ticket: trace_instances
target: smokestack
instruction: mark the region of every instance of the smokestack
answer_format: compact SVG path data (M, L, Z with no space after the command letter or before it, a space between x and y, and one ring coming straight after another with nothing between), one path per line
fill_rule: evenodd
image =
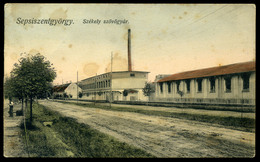
M132 71L131 56L131 29L128 29L128 71Z

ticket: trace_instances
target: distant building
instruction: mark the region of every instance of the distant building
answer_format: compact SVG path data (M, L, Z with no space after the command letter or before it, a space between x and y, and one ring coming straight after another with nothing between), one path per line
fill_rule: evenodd
M130 101L145 100L149 99L147 97L143 95L142 90L144 87L148 79L148 73L150 72L138 71L117 71L115 72L102 74L82 80L79 85L82 89L83 96L82 99L95 100L105 100L110 101L111 98L114 101ZM111 94L110 96L111 92L112 90L112 96ZM111 87L112 84L112 89Z
M52 90L53 94L53 97L56 98L61 98L65 92L66 88L72 83L66 83L68 84L64 84L53 86Z
M197 103L205 103L244 104L248 104L255 105L255 92L256 94L255 85L256 76L255 69L255 62L253 61L251 62L247 62L232 64L228 65L202 69L198 70L188 71L175 74L161 79L157 81L156 86L156 100L159 101L184 102Z
M77 97L77 93L83 92L82 91L82 90L78 85L78 91L77 88L77 83L67 83L65 84L57 85L53 87L53 97L56 98L62 98L63 100L64 96L66 98L71 98L76 99Z
M79 84L76 83L73 83L69 84L69 85L65 90L64 92L71 98L73 99L77 99L77 94L81 93L82 91L81 87L77 85Z
M159 74L155 76L155 78L154 82L156 82L161 79L167 77L171 75L172 74Z

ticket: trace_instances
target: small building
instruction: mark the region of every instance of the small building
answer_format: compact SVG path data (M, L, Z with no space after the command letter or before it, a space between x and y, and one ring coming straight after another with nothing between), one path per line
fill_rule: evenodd
M53 98L63 98L63 96L67 87L72 83L66 83L68 84L64 84L53 86L52 90L53 94Z
M244 104L255 105L255 83L256 78L255 69L255 61L251 61L249 62L245 62L215 67L196 70L183 72L172 75L161 79L157 81L156 86L156 100L161 101L197 103L230 104Z
M110 101L111 99L114 101L132 101L145 100L145 102L148 98L147 97L143 95L142 89L143 89L148 79L148 73L150 72L138 71L117 71L110 73L112 72L102 74L82 80L79 84L82 89L82 93L83 93L82 99L95 100L103 100ZM112 95L110 95L111 93L112 91Z
M65 90L64 92L70 97L68 98L77 99L77 94L79 94L83 91L82 90L80 86L79 87L77 83L71 83Z

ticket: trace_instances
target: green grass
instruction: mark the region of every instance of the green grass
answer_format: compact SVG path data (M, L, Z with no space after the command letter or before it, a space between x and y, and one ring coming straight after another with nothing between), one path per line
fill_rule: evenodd
M106 110L116 111L129 112L133 112L148 115L159 116L177 118L182 119L193 120L201 122L211 123L213 124L217 124L229 127L232 129L240 130L248 132L255 132L255 119L247 118L230 117L218 116L214 116L198 114L185 113L169 112L164 111L146 110L137 108L129 107L113 107L102 105L95 105L92 103L76 103L59 101L58 102L69 104L73 104L82 106L90 108L98 108Z
M32 125L29 125L27 120L27 133L29 138L28 147L29 152L31 157L114 157L118 158L123 157L127 158L132 157L154 157L146 152L133 146L123 142L119 141L113 137L100 132L92 128L87 125L78 123L75 119L67 117L62 116L58 113L50 110L43 106L33 103L33 121ZM54 123L50 126L44 126L42 122L49 122L51 121ZM26 133L23 133L24 138ZM23 142L26 142L25 137ZM23 128L23 125L20 126Z

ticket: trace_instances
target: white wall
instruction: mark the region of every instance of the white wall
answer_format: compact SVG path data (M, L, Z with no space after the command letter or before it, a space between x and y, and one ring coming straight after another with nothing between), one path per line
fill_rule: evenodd
M243 81L241 75L239 74L232 75L231 82L231 92L226 92L225 87L225 81L223 76L217 76L215 82L215 91L214 93L210 92L210 83L209 78L203 78L202 83L202 92L197 92L197 83L196 79L191 79L190 84L190 93L187 93L187 91L186 84L184 80L180 80L180 83L179 90L184 92L184 94L182 98L187 98L208 99L248 99L255 100L255 72L251 72L250 78L249 91L243 91ZM165 82L163 82L163 93L160 92L160 87L158 82L156 85L156 90L155 94L157 99L165 99L169 100L174 98L176 99L181 98L181 97L177 92L177 85L175 80L171 84L171 93L168 93L168 84Z
M78 88L78 92L82 92L82 89L79 87L78 87L76 83L71 83L65 90L65 91L67 94L68 96L69 94L72 95L72 98L75 99L77 98L77 86Z

